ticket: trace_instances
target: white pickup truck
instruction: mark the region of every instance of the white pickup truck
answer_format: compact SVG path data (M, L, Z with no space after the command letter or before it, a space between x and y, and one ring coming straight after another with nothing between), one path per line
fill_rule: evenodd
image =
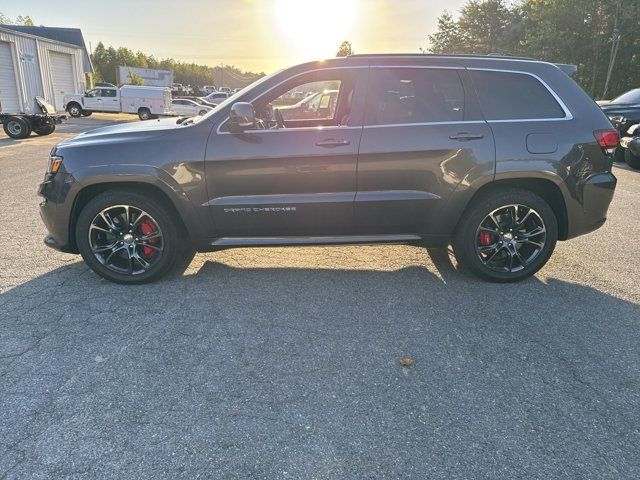
M81 94L64 95L64 108L72 117L89 116L93 112L114 112L133 113L137 114L141 120L148 120L161 115L172 115L172 100L170 88L164 87L136 86L126 85L120 88L106 87L98 87Z

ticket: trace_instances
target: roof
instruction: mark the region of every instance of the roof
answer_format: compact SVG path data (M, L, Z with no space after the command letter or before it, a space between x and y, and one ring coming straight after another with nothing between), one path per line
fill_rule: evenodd
M43 38L80 47L83 51L83 65L85 73L91 73L93 70L91 62L81 30L77 28L54 27L15 25L2 25L2 28Z

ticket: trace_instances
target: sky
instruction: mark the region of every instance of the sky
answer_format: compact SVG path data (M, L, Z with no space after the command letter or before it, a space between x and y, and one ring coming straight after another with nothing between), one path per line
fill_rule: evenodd
M455 14L466 0L450 0L446 2L434 0L127 0L24 0L18 1L0 0L0 12L11 18L28 14L37 25L81 28L88 46L94 47L100 41L109 46L123 46L162 58L170 57L180 61L191 61L212 66L222 63L236 66L244 70L269 72L305 61L333 57L343 39L350 41L357 53L414 52L429 46L427 35L435 30L437 17L446 9Z

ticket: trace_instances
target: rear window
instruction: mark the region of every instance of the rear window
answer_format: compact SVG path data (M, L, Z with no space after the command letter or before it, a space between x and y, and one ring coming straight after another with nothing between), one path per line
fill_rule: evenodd
M548 89L537 79L530 75L518 73L487 71L468 71L476 88L481 106L486 120L552 119L566 117L565 112Z

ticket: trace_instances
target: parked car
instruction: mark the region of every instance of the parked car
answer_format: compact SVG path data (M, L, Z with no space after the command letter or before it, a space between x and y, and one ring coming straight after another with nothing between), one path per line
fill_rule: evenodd
M201 105L203 105L208 106L213 108L213 107L217 106L217 104L208 102L201 97L191 96L179 96L181 97L177 97L177 99L185 99L193 101Z
M221 87L217 90L224 93L226 93L230 96L232 91L230 87Z
M277 107L285 120L290 120L302 118L322 118L334 112L339 90L327 90L314 93L294 105L282 106Z
M64 109L73 117L87 116L94 112L114 112L133 113L137 114L141 120L148 120L161 115L169 115L171 110L171 92L169 88L165 87L135 86L125 85L119 89L107 87L94 88L83 94L70 94L64 96Z
M79 253L94 271L111 281L130 284L148 282L184 267L197 251L256 246L402 243L432 247L451 245L460 265L485 279L507 283L531 276L547 262L558 240L567 240L599 228L604 223L617 181L612 172L612 151L620 138L604 114L574 81L553 64L505 57L406 55L357 55L299 65L260 79L233 99L201 117L105 127L62 142L51 153L50 165L39 188L41 215L49 232L44 243L61 251ZM338 90L337 101L327 116L285 120L274 107L288 92Z
M216 87L211 85L205 85L201 90L206 94L204 95L208 95L217 91Z
M218 104L225 100L230 96L229 93L225 92L214 92L202 98L206 101L210 103Z
M171 101L171 109L174 114L179 115L195 116L196 115L204 115L209 112L213 108L208 106L200 104L192 100L184 99L176 99Z
M640 87L629 91L611 100L597 102L612 122L618 129L621 136L633 125L640 122Z
M631 126L627 131L625 136L621 138L620 145L621 155L625 162L631 167L636 169L640 169L640 124L636 124Z

